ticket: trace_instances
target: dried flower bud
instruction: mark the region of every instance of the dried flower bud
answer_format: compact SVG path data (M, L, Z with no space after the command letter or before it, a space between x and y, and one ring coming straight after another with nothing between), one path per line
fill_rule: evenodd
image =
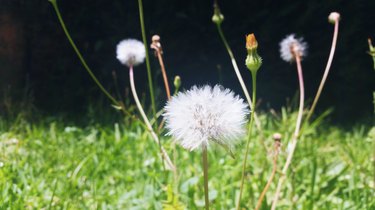
M340 14L337 12L332 12L328 17L329 22L333 24L336 22L338 22L340 19Z
M257 72L257 71L260 67L262 64L262 58L258 55L257 51L258 43L256 39L254 34L250 34L246 36L246 47L248 54L245 62L248 69L253 72Z
M247 50L251 50L255 49L256 50L258 46L258 44L254 34L253 33L246 36L246 46Z
M280 142L282 137L283 136L279 133L275 133L274 135L273 133L272 139L273 137L274 141L276 141Z

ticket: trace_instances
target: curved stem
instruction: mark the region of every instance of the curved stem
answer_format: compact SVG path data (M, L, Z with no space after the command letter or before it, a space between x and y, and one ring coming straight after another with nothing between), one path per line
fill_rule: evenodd
M297 145L297 139L299 135L301 124L303 112L304 100L304 85L302 69L300 55L295 55L296 59L298 75L299 82L300 94L299 109L297 118L295 131L293 137L291 141L291 145L289 153L286 161L284 167L283 167L281 176L278 182L278 183L271 210L275 210L276 208L280 193L281 189L283 183L286 178L286 173L290 165L295 150Z
M141 122L143 127L144 126L145 126L139 119L133 116L130 112L126 110L123 104L119 102L109 93L106 90L96 77L84 59L82 55L72 39L59 10L56 0L49 0L53 6L56 13L61 26L70 44L74 50L80 61L84 67L96 84L104 94L108 97L111 102L117 106L121 107L121 109L124 115L128 115L129 116L133 119Z
M255 103L252 103L252 101L246 86L244 82L241 74L238 67L237 63L235 59L232 51L225 37L220 24L216 24L218 32L225 47L229 55L235 72L242 89L244 93L251 110L255 110ZM264 136L262 131L261 124L258 117L257 118L257 114L254 112L255 123L257 127L257 128L262 136L263 137Z
M204 179L204 183L205 201L205 209L208 210L209 210L209 197L208 180L208 163L207 152L207 148L204 146L202 146L202 157L203 167Z
M151 71L149 55L148 51L148 47L145 29L144 18L143 7L142 0L138 0L139 11L140 25L141 25L142 37L145 48L146 56L146 62L147 72L149 87L153 115L155 116L156 112L155 98L154 95L153 84Z
M259 210L260 208L265 195L269 188L272 182L277 170L277 160L279 152L279 147L280 143L278 141L275 146L275 155L273 161L273 168L270 176L266 185L261 194L259 199L258 200L255 210Z
M309 121L314 111L320 96L329 73L334 55L337 41L339 25L339 20L336 20L335 23L334 27L334 31L332 43L329 57L325 70L325 71L320 84L317 92L312 105L305 120L305 122Z
M246 149L244 158L243 162L241 180L239 197L237 202L236 209L239 210L243 192L244 181L245 177L247 160L249 153L250 142L252 135L252 129L254 121L255 111L255 109L252 109L249 127L249 134L246 146ZM255 107L256 97L256 71L250 71L252 72L252 76L253 94L253 98L252 107L256 108Z
M174 171L175 170L175 166L174 166L165 150L161 144L159 139L155 132L154 132L150 122L149 121L143 109L138 97L135 86L134 79L133 68L132 65L129 69L129 73L131 89L137 107L146 125L154 140L159 146L162 157L163 165L164 167L164 159L170 170Z
M67 29L65 24L63 20L57 4L56 0L49 0L53 6L56 13L59 21L67 38L69 42L73 48L79 59L82 64L91 77L103 93L116 105L120 106L120 105L116 99L111 96L111 94L109 94L98 80L92 71L89 67L78 49L70 35L69 31Z

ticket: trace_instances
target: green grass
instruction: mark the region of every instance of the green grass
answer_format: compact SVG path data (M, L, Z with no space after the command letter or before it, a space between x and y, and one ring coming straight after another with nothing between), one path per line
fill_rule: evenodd
M172 188L178 188L178 201L187 209L202 209L204 205L203 182L200 152L187 152L177 145L176 160L179 177L178 185L173 183L172 172L164 172L158 154L158 148L144 129L136 123L89 123L83 127L66 122L59 118L46 118L33 123L20 119L15 122L0 120L0 192L0 209L162 209L163 203L165 208L174 195ZM308 128L300 141L283 189L278 209L375 209L375 199L373 158L375 130L370 131L370 127L361 126L348 130L330 126L319 119ZM260 116L267 138L262 142L257 133L251 143L250 159L242 204L253 209L272 168L272 152L264 149L264 144L270 151L273 143L271 136L275 131L283 134L281 153L279 159L280 169L286 157L287 141L293 132L295 115L284 108L279 116L261 114ZM236 159L231 158L222 148L212 147L209 151L210 196L212 209L233 209L239 190L243 152L245 142L235 150ZM269 209L279 174L278 173L268 192L262 209ZM162 142L172 157L171 139L163 136Z

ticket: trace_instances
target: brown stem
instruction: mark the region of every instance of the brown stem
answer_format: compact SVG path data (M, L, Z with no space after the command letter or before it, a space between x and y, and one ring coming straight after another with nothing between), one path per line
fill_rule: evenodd
M155 50L155 54L158 58L158 59L161 69L163 77L163 79L165 87L168 100L170 100L171 96L170 91L168 80L166 72L165 67L162 56L162 47L160 42L160 38L158 35L154 35L152 38L152 43L150 47Z
M273 167L271 175L268 180L268 181L261 194L259 199L258 200L255 210L259 210L259 208L260 208L265 195L269 188L272 182L277 170L277 162L280 146L280 139L276 140L275 138L275 148L274 152L275 152L273 160Z

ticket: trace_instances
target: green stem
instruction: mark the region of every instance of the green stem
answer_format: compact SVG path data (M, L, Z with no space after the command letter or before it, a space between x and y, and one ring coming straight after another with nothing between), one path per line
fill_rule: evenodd
M221 24L216 24L218 32L225 47L230 57L232 64L233 67L237 77L245 96L248 103L251 109L254 110L253 104L250 96L246 86L244 82L241 74L238 67L237 63L235 59L232 51L226 39L221 27ZM254 113L254 115L255 123L263 139L264 139L264 136L259 119L256 113ZM262 144L264 148L266 148L263 141L262 140Z
M153 85L152 78L150 63L147 40L145 29L144 18L143 7L142 0L138 0L139 10L140 26L141 24L142 37L145 48L146 56L146 62L148 81L149 85L150 95L152 107L152 110L154 117L156 113L156 108L155 101Z
M251 71L252 75L253 97L251 115L249 127L249 134L246 146L245 156L244 157L242 169L241 183L240 186L240 192L236 207L237 210L241 209L240 208L241 198L242 198L244 182L246 169L247 158L249 154L250 142L252 135L252 129L254 121L255 112L256 92L256 78L257 72L255 71Z
M205 201L205 209L208 210L209 210L209 197L208 180L208 163L207 152L207 148L206 146L202 146L202 159L203 165L204 179L204 183Z
M100 89L115 105L120 106L120 105L116 99L112 97L110 93L108 93L93 73L92 71L87 64L84 59L80 52L76 46L68 31L60 13L56 0L49 0L53 6L58 18L61 25L63 29L65 34L74 50L85 69L89 74L94 81Z
M68 31L60 13L56 0L49 0L53 6L56 13L59 21L68 40L78 57L85 69L100 89L111 101L114 105L121 107L121 111L122 111L124 115L128 115L129 116L133 119L140 122L144 127L146 126L144 123L134 116L128 111L127 111L123 105L124 104L119 103L115 98L111 96L111 94L107 92L105 88L103 86L95 76L92 71L87 64L82 55L78 49L70 35L69 31Z

